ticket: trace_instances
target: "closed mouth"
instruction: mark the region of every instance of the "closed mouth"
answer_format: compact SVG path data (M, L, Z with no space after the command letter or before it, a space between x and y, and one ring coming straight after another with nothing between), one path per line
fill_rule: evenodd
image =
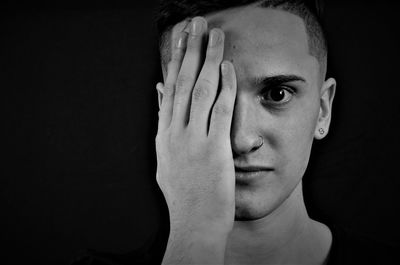
M273 171L273 168L267 167L249 166L245 166L247 167L235 167L235 175L236 181L241 182L247 182L256 180L264 177L268 173Z
M240 166L235 166L235 172L250 172L267 171L271 171L274 169L270 167L253 166L246 166L238 167Z

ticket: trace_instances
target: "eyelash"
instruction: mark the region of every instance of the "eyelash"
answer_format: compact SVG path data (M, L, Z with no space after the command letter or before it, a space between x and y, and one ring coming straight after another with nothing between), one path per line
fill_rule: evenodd
M279 85L277 86L270 86L261 90L259 96L261 103L270 107L274 107L277 108L282 107L287 104L292 100L292 98L296 92L297 91L293 88L288 86L283 85ZM279 90L284 90L285 92L290 94L290 98L286 101L282 102L275 102L271 100L264 98L272 91L276 89Z

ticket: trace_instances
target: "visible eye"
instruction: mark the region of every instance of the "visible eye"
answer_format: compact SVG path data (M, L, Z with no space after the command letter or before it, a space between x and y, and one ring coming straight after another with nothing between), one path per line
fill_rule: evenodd
M287 87L283 86L278 86L269 89L261 95L261 99L264 103L269 104L283 104L288 102L292 99L294 91Z

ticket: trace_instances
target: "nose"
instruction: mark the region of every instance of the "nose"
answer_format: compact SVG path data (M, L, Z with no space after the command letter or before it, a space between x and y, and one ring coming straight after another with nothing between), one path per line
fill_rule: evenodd
M238 95L236 101L233 118L232 117L231 138L231 144L234 157L235 157L253 152L260 148L262 144L262 138L258 135L257 130L257 119L256 112L253 110L254 106L244 98Z

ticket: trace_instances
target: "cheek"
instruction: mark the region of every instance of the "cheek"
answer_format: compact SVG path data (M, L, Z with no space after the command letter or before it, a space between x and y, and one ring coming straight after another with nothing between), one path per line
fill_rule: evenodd
M275 130L271 137L275 137L275 149L281 170L284 176L289 175L296 179L302 176L307 166L314 137L314 133L318 115L318 108L315 106L300 104L301 108L294 108L289 112L275 119Z
M294 110L290 116L285 121L282 125L283 136L287 138L286 140L290 146L297 147L296 149L300 149L304 148L304 145L308 146L312 144L316 124L318 116L318 110L315 108L309 108L305 110Z
M309 92L296 101L283 118L282 121L283 131L287 133L289 138L292 140L292 144L295 145L303 143L311 144L314 137L315 128L316 126L320 108L320 104L319 93L315 92L313 88L313 92Z

